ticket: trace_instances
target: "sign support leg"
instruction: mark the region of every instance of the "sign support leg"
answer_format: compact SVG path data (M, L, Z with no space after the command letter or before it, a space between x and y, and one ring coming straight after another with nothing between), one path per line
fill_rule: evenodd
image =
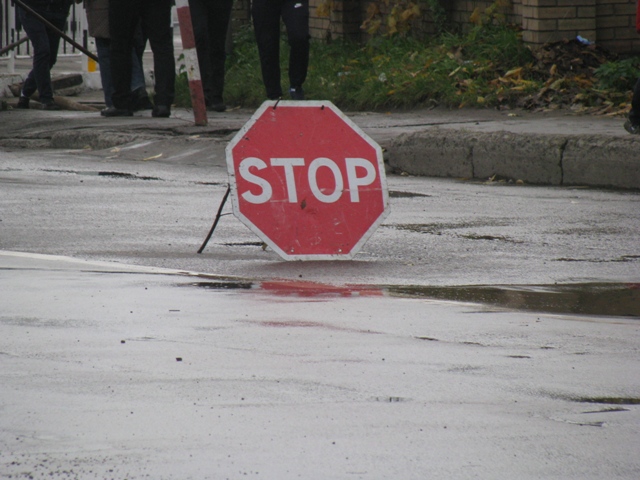
M207 126L207 119L206 106L196 48L195 39L188 0L177 0L176 4L183 48L183 52L186 68L195 121L195 125L200 126Z
M211 237L222 215L221 213L230 193L231 189L231 185L228 185L227 189L219 207L212 226L205 240L200 248L197 253L201 254Z

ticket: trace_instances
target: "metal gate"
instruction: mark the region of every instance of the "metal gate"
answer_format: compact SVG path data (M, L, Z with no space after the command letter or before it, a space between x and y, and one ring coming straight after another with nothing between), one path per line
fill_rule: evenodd
M11 0L0 0L0 50L27 37L24 31L21 27L17 18L16 7ZM64 32L76 42L88 49L89 42L88 33L88 27L85 11L81 4L74 3L71 8L64 30ZM33 49L31 44L28 39L11 50L0 56L0 65L7 63L8 71L5 73L14 73L12 60L15 58L26 58L31 57ZM80 51L63 39L60 43L59 51L59 55L83 55Z

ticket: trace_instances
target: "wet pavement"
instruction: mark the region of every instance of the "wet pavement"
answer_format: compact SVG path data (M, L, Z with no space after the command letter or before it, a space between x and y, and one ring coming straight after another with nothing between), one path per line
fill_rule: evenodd
M485 303L436 301L401 289L345 287L284 281L259 282L65 258L3 252L0 273L0 406L0 478L234 479L247 477L272 479L495 478L631 479L640 471L638 455L640 389L637 318L519 312Z
M226 210L203 254L197 254L227 186L224 147L253 112L237 109L212 117L208 127L193 127L191 111L177 109L170 119L152 119L147 111L127 119L105 119L93 112L4 111L0 120L0 478L231 479L249 477L271 479L503 478L632 479L640 472L636 445L640 439L640 281L639 270L640 198L634 190L588 188L589 181L570 187L541 187L504 175L439 175L455 179L388 174L392 212L352 262L283 262ZM349 116L387 149L390 164L398 137L414 153L426 149L413 134L435 146L433 135L457 134L450 144L483 148L478 139L524 132L538 135L597 136L635 146L616 119L575 117L562 114L510 116L504 112L419 111L385 113L361 112ZM82 92L86 101L95 101L101 92ZM624 178L634 180L637 170L629 169Z

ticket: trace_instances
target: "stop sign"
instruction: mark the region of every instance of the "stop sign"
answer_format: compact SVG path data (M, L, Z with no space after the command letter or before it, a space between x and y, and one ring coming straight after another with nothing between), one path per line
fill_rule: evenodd
M226 156L234 215L286 260L350 259L357 253L388 213L388 195L381 148L329 101L283 102L266 101L227 146Z

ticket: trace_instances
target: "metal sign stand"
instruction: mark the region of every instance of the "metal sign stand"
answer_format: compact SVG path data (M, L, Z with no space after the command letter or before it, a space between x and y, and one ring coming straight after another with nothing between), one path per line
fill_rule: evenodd
M222 215L222 211L225 204L229 196L232 186L228 185L224 196L221 202L216 215L212 226L207 236L199 250L196 253L201 254L211 237Z

